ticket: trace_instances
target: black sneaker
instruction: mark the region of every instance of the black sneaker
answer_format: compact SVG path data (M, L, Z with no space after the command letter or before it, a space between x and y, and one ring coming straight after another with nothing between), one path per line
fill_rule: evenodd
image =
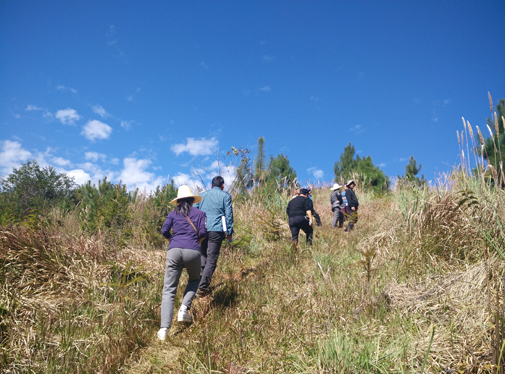
M195 296L198 298L202 298L206 296L208 294L208 290L198 289Z

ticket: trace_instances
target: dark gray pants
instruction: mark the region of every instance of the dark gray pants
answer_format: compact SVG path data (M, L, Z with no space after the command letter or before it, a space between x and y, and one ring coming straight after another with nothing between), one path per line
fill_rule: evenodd
M192 301L197 290L200 277L200 253L198 250L182 248L172 248L167 252L166 263L166 269L164 279L164 284L161 307L161 328L170 328L174 311L174 301L183 267L187 269L189 279L185 290L182 304L190 309Z
M215 272L222 242L225 238L225 232L208 231L207 236L201 244L201 267L202 273L200 283L197 289L201 289L202 291L206 291L210 284L214 272Z
M340 229L343 225L344 217L343 211L342 213L338 207L337 207L335 208L334 209L334 214L332 222L332 227L334 228L338 226Z
M292 237L292 242L298 243L298 237L300 229L304 231L306 235L306 243L311 244L312 242L313 230L312 226L309 225L309 221L303 216L296 216L292 217L289 217L289 224Z

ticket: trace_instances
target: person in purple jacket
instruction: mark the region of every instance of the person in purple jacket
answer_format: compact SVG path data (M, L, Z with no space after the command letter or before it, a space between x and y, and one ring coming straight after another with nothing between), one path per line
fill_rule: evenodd
M201 201L203 197L193 194L189 186L179 186L177 197L171 201L171 205L176 205L175 209L169 213L162 227L162 235L170 241L167 252L161 308L161 327L157 335L160 340L165 340L168 330L171 326L174 310L174 302L180 277L184 266L189 276L182 303L178 313L178 322L193 322L189 310L200 281L200 262L201 252L200 243L207 236L206 221L206 213L194 207L193 204Z

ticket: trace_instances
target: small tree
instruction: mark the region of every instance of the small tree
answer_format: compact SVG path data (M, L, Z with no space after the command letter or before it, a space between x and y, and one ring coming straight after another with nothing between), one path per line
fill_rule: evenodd
M268 179L274 179L282 183L286 183L288 185L293 182L294 182L297 177L296 171L290 166L289 159L281 153L275 158L271 157L268 169L269 171L268 175Z
M43 168L34 160L30 160L17 169L13 169L13 172L9 175L0 179L1 183L1 192L3 196L3 200L9 200L14 215L18 217L27 211L35 209L42 210L56 206L61 206L66 208L70 208L74 206L74 194L76 186L73 178L63 173L59 173L51 166Z
M398 176L398 180L404 183L409 185L413 184L417 186L422 186L427 183L423 174L420 179L417 175L421 169L422 165L417 166L417 162L412 155L409 160L409 164L406 167L405 176Z
M355 149L350 142L349 145L344 148L344 152L340 156L340 160L334 164L335 180L337 181L341 180L345 181L351 178L354 173L356 173L363 177L367 184L362 187L364 188L370 188L376 191L387 189L388 185L388 179L382 170L373 164L372 158L368 156L362 158L358 156L354 159Z

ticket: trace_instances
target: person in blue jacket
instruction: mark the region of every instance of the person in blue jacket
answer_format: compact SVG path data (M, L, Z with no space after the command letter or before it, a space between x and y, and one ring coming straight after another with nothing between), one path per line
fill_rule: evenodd
M197 293L198 297L204 296L207 292L214 272L216 268L222 242L225 239L232 240L234 222L233 217L232 200L231 195L224 191L224 179L220 176L215 176L212 181L212 188L202 193L202 201L193 206L205 212L207 216L207 236L201 244L201 278Z

